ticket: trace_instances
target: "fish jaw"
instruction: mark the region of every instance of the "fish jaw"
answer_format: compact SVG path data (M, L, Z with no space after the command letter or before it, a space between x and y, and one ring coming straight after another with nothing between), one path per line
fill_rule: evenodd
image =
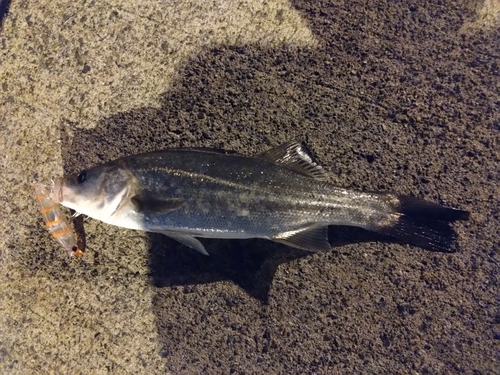
M79 213L95 218L100 216L101 210L97 209L95 203L81 195L79 197L78 191L70 187L68 183L66 178L57 178L55 181L51 196L55 203L58 203Z
M69 202L73 201L74 191L64 184L64 178L60 177L60 178L55 179L53 188L50 194L51 199L56 203L63 204L63 202Z

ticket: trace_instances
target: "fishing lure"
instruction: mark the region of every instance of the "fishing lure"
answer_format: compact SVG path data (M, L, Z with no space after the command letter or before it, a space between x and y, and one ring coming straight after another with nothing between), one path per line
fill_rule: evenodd
M40 211L44 219L46 225L53 238L62 245L62 246L70 256L80 257L84 254L83 250L78 247L76 237L67 220L61 211L59 205L54 202L47 189L46 185L36 183L33 185L35 192L36 199L39 203Z

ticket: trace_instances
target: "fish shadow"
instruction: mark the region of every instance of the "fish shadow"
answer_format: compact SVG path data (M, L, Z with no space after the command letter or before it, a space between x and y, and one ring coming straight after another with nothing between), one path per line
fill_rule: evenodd
M276 270L282 264L312 255L312 253L262 239L236 240L202 239L210 255L206 256L187 248L181 244L161 234L150 234L150 277L153 284L159 288L211 283L223 280L229 280L243 289L246 293L264 304L268 303L269 293ZM359 228L340 226L331 226L329 230L329 236L333 251L340 255L338 250L345 245L356 243L376 241L384 237Z
M0 33L2 30L3 26L3 22L5 18L9 13L10 0L0 0Z

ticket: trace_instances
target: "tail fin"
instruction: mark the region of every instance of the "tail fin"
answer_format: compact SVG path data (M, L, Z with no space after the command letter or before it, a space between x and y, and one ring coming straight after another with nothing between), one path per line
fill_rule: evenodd
M454 251L454 244L456 240L456 233L449 223L459 220L469 220L469 212L461 210L445 207L441 205L421 199L409 196L397 196L399 203L394 207L395 213L399 215L393 225L376 228L375 231L394 237L406 243L409 243L433 251L450 252Z

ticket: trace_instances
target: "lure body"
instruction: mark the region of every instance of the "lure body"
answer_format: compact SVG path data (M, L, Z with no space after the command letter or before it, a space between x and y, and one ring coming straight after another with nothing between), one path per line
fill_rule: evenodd
M60 209L59 204L56 204L51 197L45 185L38 183L34 184L35 195L39 205L40 211L44 219L46 225L53 238L63 247L70 256L79 256L83 255L83 251L78 248L76 237L66 218Z

